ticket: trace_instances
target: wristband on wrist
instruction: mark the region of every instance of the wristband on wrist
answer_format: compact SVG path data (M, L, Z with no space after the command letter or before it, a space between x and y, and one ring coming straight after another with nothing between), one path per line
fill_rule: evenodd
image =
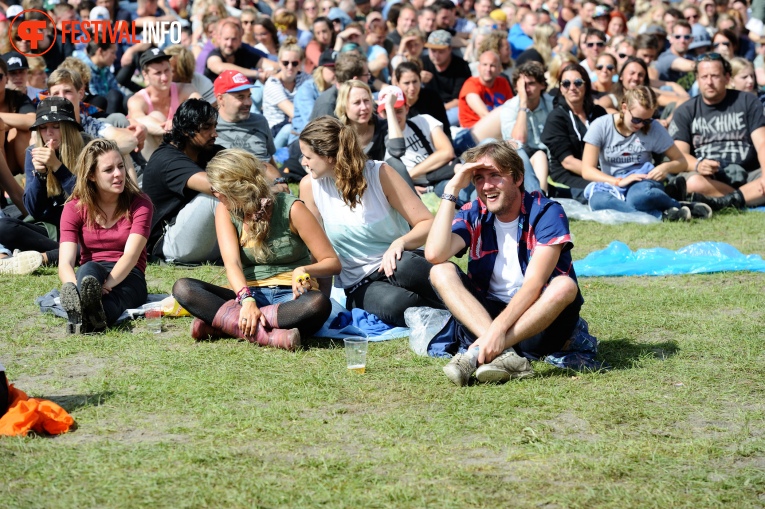
M705 158L703 155L702 157L698 158L695 166L694 171L698 171L698 168L700 164Z
M245 286L241 288L237 294L236 298L237 302L241 305L244 299L249 298L247 297L252 298L254 299L253 295L252 295L248 286Z
M46 182L47 180L47 174L38 172L36 169L34 170L33 171L35 176L42 182Z
M453 202L456 207L457 201L457 196L447 193L445 193L441 195L441 199L447 201Z

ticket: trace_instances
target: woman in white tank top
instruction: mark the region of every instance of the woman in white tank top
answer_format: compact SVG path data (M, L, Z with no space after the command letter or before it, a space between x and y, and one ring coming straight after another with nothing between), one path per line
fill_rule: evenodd
M361 308L394 325L404 326L404 310L414 306L444 307L428 281L431 266L417 250L424 245L433 217L418 197L395 170L380 161L367 161L354 129L329 115L310 122L302 132L299 139L304 165L309 173L300 183L300 197L321 222L342 264L342 273L335 277L335 286L345 289L348 309Z

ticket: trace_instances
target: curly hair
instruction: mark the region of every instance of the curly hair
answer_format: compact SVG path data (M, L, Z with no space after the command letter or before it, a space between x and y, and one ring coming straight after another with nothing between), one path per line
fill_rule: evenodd
M359 143L357 134L353 127L344 125L336 118L329 116L324 116L311 121L300 134L299 140L309 146L317 155L335 161L335 169L334 174L336 186L341 195L344 202L352 209L359 203L368 186L364 176L364 171L367 159Z
M85 227L93 229L99 218L106 222L107 214L99 207L98 191L94 176L98 169L98 160L103 155L114 151L122 158L117 145L114 141L103 139L95 139L86 145L78 158L76 168L76 182L73 191L68 200L79 199L78 209L85 210ZM114 214L116 221L125 218L130 219L130 207L135 197L142 195L141 190L123 167L125 184L123 191L118 200Z
M206 166L207 177L213 189L226 199L231 216L246 225L247 231L243 230L240 240L241 246L252 250L255 260L262 263L268 260L272 253L266 241L270 230L270 215L272 207L273 195L266 177L264 163L245 150L233 148L220 151Z

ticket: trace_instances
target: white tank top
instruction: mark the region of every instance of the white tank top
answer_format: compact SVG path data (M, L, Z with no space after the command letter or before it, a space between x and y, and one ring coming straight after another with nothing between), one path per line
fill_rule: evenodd
M383 191L379 176L380 168L383 163L379 161L367 161L363 174L368 185L359 203L353 210L343 201L333 177L324 177L313 180L312 190L315 203L322 217L326 233L341 261L342 269L340 275L335 277L335 286L349 288L380 267L383 255L393 241L409 232L411 228L406 221L389 203Z

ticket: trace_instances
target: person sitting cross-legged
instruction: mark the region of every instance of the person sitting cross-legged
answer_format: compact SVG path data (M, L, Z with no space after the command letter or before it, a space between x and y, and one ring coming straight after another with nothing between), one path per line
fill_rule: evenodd
M426 243L425 256L434 266L430 272L430 282L457 321L456 336L462 346L468 346L468 353L456 354L444 370L448 378L457 385L466 385L474 371L479 382L501 382L534 374L529 359L537 359L561 349L576 327L583 300L577 282L570 251L573 246L567 218L561 205L544 197L540 192L526 193L523 186L524 166L516 151L508 142L494 141L468 150L463 156L467 163L456 168L455 175L447 185ZM455 196L472 181L479 198L455 213ZM453 256L463 254L467 248L470 254L467 275L448 260ZM478 347L477 359L473 354L474 347Z

